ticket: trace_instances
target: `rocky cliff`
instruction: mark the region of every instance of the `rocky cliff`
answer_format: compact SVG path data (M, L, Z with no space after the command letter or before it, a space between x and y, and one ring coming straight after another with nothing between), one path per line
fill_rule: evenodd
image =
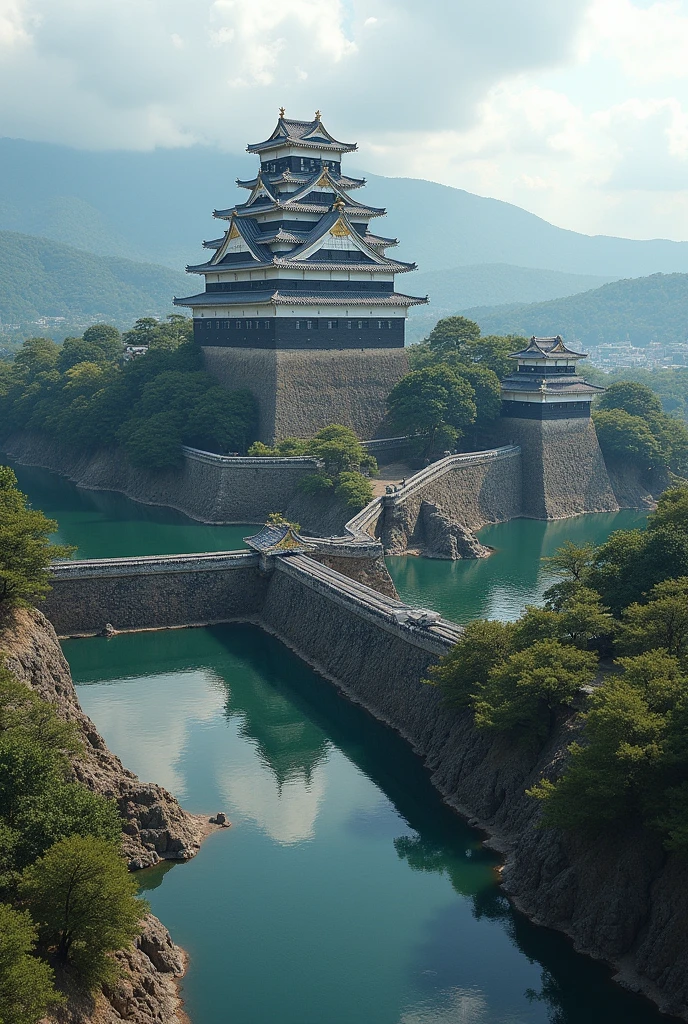
M142 782L109 750L90 719L81 710L69 670L52 627L43 614L32 608L7 613L0 621L0 648L8 668L44 699L55 706L61 718L76 723L85 748L73 761L74 777L98 793L116 799L124 820L124 851L131 869L149 866L163 859L187 860L195 854L208 827L206 818L187 814L172 795L160 786ZM113 1024L124 1019L135 1024L188 1024L177 989L177 980L185 971L185 956L158 919L149 914L144 920L142 933L131 947L116 954L123 973L115 984L94 995L68 990L68 1002L51 1021L61 1024Z
M83 741L83 752L73 759L74 776L94 791L116 800L124 820L124 851L131 870L151 866L163 859L188 860L197 852L206 827L204 817L191 815L182 809L171 793L156 784L141 782L107 747L92 721L81 710L68 666L59 646L53 627L41 613L34 609L21 609L0 620L0 651L5 653L7 667L45 700L54 704L61 718L76 723Z

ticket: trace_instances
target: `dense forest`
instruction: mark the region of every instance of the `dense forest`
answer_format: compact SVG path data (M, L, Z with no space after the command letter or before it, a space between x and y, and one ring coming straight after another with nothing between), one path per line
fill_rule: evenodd
M0 333L8 325L34 321L41 317L66 317L66 331L71 323L91 316L114 321L119 327L139 316L165 314L171 310L173 295L188 294L189 280L184 274L162 267L112 256L101 256L47 239L0 230Z
M509 734L516 742L540 748L571 707L577 709L579 730L559 779L542 779L529 793L543 802L544 825L598 835L605 830L614 832L639 822L661 837L667 849L688 856L688 486L666 491L648 520L647 530L617 531L601 547L566 545L548 560L553 580L543 607L530 606L515 623L481 619L468 625L460 643L430 672L430 682L440 688L448 705L473 712L476 728Z
M144 317L123 337L126 342L150 346L145 357L122 363L123 339L116 327L103 324L89 327L80 338L67 338L60 347L47 338L27 339L12 362L0 362L0 440L17 430L45 431L69 444L85 450L116 444L122 445L133 464L159 470L180 464L182 443L223 454L230 450L244 452L256 436L257 410L252 393L246 390L228 391L202 369L202 353L192 342L191 320L172 313L163 323Z
M569 342L577 342L586 345L629 340L642 346L652 340L664 343L685 342L688 337L688 274L654 274L648 277L615 281L594 290L563 298L527 305L520 304L502 308L473 309L465 313L478 322L485 333L548 336L560 334Z

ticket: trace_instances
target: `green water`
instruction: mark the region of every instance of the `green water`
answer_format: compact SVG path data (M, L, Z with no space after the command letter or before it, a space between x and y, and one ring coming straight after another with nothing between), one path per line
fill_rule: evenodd
M662 1018L643 1001L614 986L605 968L573 953L564 937L533 926L513 911L495 884L495 856L481 847L479 835L442 804L421 763L399 737L346 700L278 642L252 626L237 625L68 641L64 645L85 711L94 719L110 746L139 776L167 785L192 811L226 810L234 826L209 838L196 858L187 864L161 867L139 875L152 906L191 957L182 992L194 1024L621 1024L659 1024Z
M659 1024L664 1019L645 1002L614 986L605 967L574 954L564 937L533 926L512 910L496 885L496 857L481 847L479 835L442 804L422 765L398 736L337 695L334 689L274 639L245 624L68 641L64 645L84 707L120 758L143 778L166 785L191 811L227 811L234 827L211 836L195 859L184 865L166 864L138 876L153 907L191 957L182 992L194 1024L615 1024ZM486 613L511 615L541 591L538 558L567 538L600 540L613 528L633 523L633 516L592 516L550 525L519 521L480 534L499 551L487 562L456 564L397 558L389 562L400 590L419 604L432 604L459 619ZM35 504L60 521L60 539L78 544L81 557L236 548L247 528L206 527L166 510L138 505L116 494L84 491L47 472L17 466L20 483Z
M410 556L387 558L387 565L400 596L411 604L431 607L454 621L464 623L478 617L516 619L526 604L540 602L544 591L553 581L541 559L552 554L566 541L602 543L614 530L641 527L645 524L646 514L635 510L624 510L617 513L585 515L547 523L524 518L486 527L477 534L482 543L494 549L490 558L454 562Z
M58 475L39 468L20 465L0 454L0 462L12 467L17 476L20 488L29 496L33 507L40 509L50 518L57 520L59 528L54 538L58 542L77 546L76 558L97 558L190 553L245 548L243 537L255 532L256 527L249 525L213 526L199 523L172 509L140 504L116 492L87 490Z

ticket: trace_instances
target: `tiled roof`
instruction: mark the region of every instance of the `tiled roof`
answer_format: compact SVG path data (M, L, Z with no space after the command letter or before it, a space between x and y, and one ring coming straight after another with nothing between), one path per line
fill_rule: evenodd
M240 293L206 292L186 297L174 299L174 304L180 306L250 306L269 305L292 306L296 305L357 307L372 306L405 306L424 304L428 302L428 298L388 292L379 294L350 292L345 294L341 292L331 293L324 292L311 295L299 293L289 293L286 289L259 293ZM265 282L269 286L274 286L274 282Z
M570 356L574 358L586 358L585 354L568 349L560 336L544 338L538 338L533 336L530 340L526 348L516 353L511 353L510 358L528 357L545 358L553 357Z
M509 392L557 394L563 395L581 393L595 393L605 391L603 387L590 384L581 377L552 379L539 377L534 380L525 380L519 375L514 375L506 378L502 381L502 389Z
M327 131L319 118L315 118L311 121L299 121L280 116L276 126L270 138L260 143L247 145L247 151L254 153L276 148L281 145L291 145L311 149L331 148L333 151L350 152L357 150L356 144L344 143L338 141Z
M262 181L270 183L273 187L282 184L289 184L304 185L313 178L312 172L295 172L287 170L279 173L261 172ZM366 179L353 178L346 175L334 176L334 178L341 187L348 190L363 187L366 183ZM240 188L252 189L258 180L257 176L252 179L236 179L236 183ZM317 177L321 175L319 170Z

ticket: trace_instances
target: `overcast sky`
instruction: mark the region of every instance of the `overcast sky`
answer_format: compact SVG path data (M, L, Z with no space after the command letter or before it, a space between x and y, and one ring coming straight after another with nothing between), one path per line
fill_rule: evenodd
M281 104L291 117L309 119L318 106L331 133L347 141L358 141L361 152L348 160L371 172L427 178L515 203L559 225L591 233L688 239L688 0L273 0L0 0L0 135L92 148L141 149L211 143L237 152L270 134Z

